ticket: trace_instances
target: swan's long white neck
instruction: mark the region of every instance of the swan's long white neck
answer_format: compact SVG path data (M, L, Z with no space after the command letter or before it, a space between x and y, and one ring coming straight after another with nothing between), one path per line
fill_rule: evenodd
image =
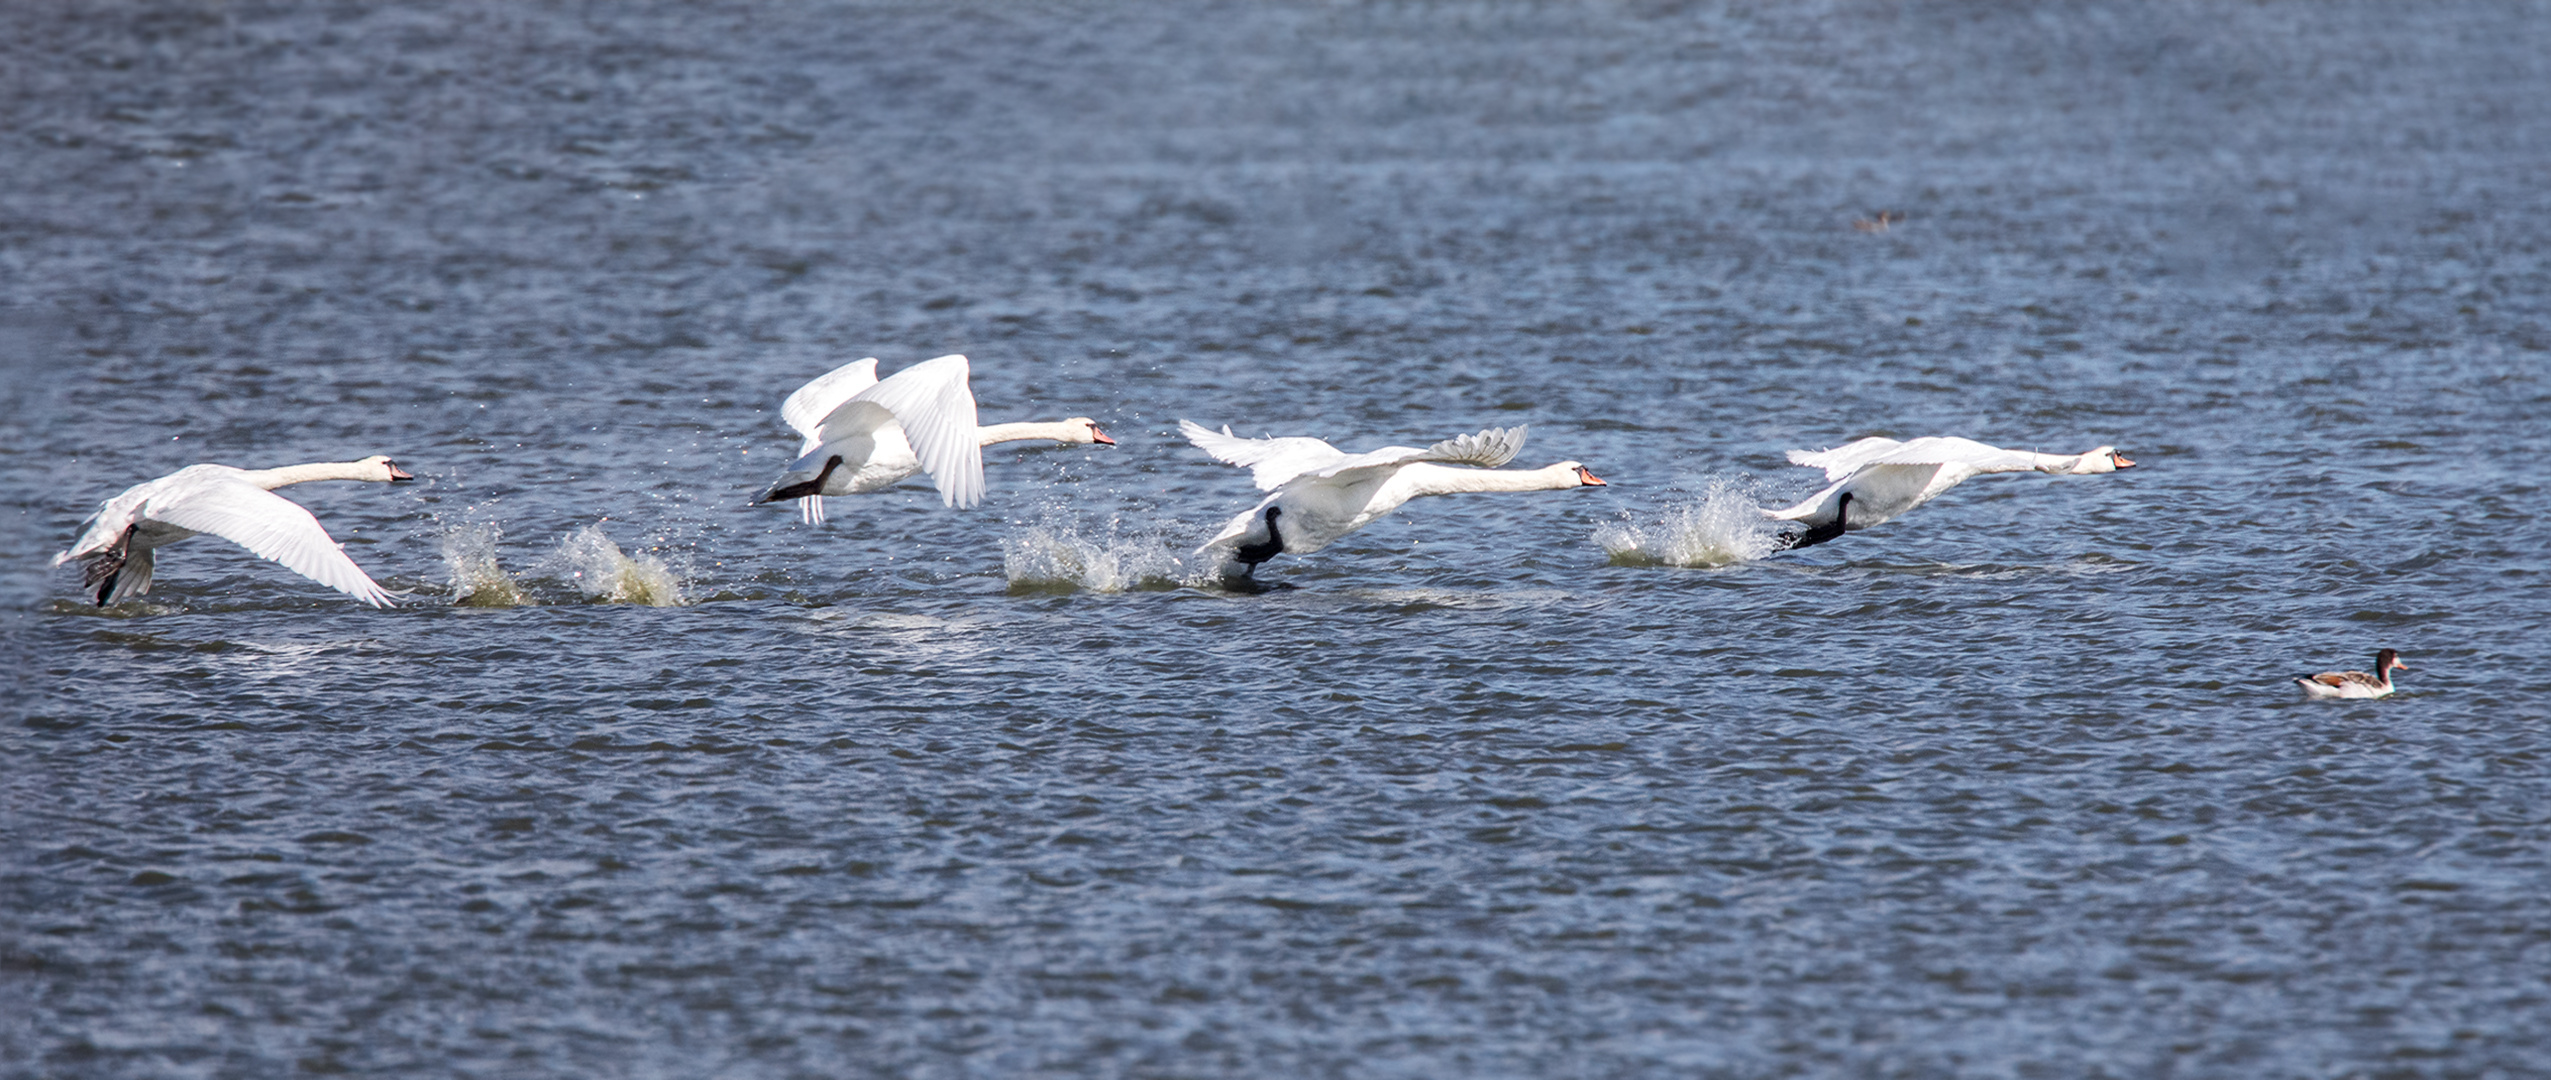
M241 470L241 478L261 488L269 490L298 483L328 480L387 480L380 466L368 462L354 461L303 464L260 470Z
M1522 492L1583 487L1576 464L1564 462L1532 470L1498 470L1450 467L1428 463L1415 463L1401 467L1399 477L1413 487L1413 494L1422 495L1465 493Z
M2116 471L2111 456L2099 450L2094 450L2078 454L2066 455L2031 453L2035 469L2040 472L2057 475L2073 475Z
M1068 421L1052 422L1023 422L986 425L978 428L978 442L981 447L1005 442L1039 440L1085 443L1091 442L1088 424Z

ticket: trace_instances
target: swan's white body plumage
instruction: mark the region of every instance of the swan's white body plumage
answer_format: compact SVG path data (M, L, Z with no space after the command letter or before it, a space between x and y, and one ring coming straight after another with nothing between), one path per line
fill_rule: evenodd
M966 356L950 355L916 364L882 381L875 376L876 358L862 358L806 383L782 402L782 417L804 440L799 456L771 486L771 491L821 480L816 493L798 496L803 519L810 524L825 521L823 496L872 493L927 471L949 507L964 508L980 502L986 489L980 448L1002 442L1036 440L1087 444L1113 442L1086 416L1050 423L1019 423L979 426ZM828 462L837 455L843 462L827 472Z
M1926 437L1905 441L1872 436L1827 451L1789 451L1791 463L1823 469L1829 485L1791 507L1762 510L1766 517L1814 526L1832 523L1840 497L1847 492L1853 495L1845 525L1849 532L1876 526L1906 513L1968 479L1983 474L2032 471L2058 475L2105 473L2134 465L2106 445L2075 456L2004 449L1959 437Z
M1457 493L1550 490L1603 484L1577 462L1564 462L1534 470L1495 471L1520 453L1528 429L1489 429L1420 448L1393 446L1351 455L1313 437L1245 438L1182 420L1180 430L1194 445L1219 461L1249 469L1255 486L1271 493L1253 508L1237 516L1196 551L1199 556L1218 551L1228 558L1241 547L1270 541L1266 512L1277 507L1282 553L1314 552L1420 496Z
M148 593L155 570L154 550L199 534L218 535L306 577L378 607L392 606L388 593L359 568L308 510L272 492L272 488L318 480L390 481L410 478L386 457L250 471L220 464L198 464L132 487L103 503L76 542L53 559L56 566L75 560L108 560L91 583L108 582L97 602L104 605Z

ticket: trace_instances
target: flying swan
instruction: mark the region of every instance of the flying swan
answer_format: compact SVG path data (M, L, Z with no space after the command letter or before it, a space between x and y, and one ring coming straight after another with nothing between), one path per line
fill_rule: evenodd
M2374 675L2361 671L2341 672L2327 672L2315 675L2297 677L2293 680L2307 697L2319 699L2378 699L2390 695L2394 689L2390 675L2393 670L2410 670L2400 660L2397 650L2386 648L2377 653Z
M783 401L782 418L805 439L799 458L754 502L758 504L793 498L799 500L803 520L811 525L825 520L823 497L875 492L927 471L949 507L972 507L985 492L980 448L1003 442L1045 440L1066 444L1115 444L1093 420L1084 416L1051 423L1010 423L979 427L965 356L949 355L915 364L880 382L874 357L848 363L805 384Z
M1793 464L1824 469L1829 485L1791 508L1761 510L1767 518L1801 523L1805 529L1780 536L1780 549L1806 547L1884 523L1910 511L1971 477L1991 473L2034 471L2057 475L2109 473L2135 465L2108 445L2075 456L2002 449L1959 437L1927 437L1904 441L1871 436L1825 452L1792 450L1787 456Z
M1250 469L1255 486L1272 494L1234 519L1195 553L1222 552L1225 572L1236 561L1243 577L1254 577L1254 567L1280 553L1312 553L1390 512L1414 497L1469 492L1521 492L1606 485L1578 462L1566 461L1533 470L1495 471L1519 454L1527 428L1491 429L1439 442L1427 448L1389 447L1352 455L1311 437L1243 438L1182 419L1180 429L1190 442L1220 462Z
M101 504L74 545L53 558L53 566L84 559L84 587L94 588L98 607L148 593L153 580L155 549L201 534L219 535L304 576L380 608L392 606L388 594L360 569L307 510L271 491L290 484L326 480L401 482L414 479L387 457L377 455L357 461L303 464L263 470L246 470L219 464L198 464L130 488Z

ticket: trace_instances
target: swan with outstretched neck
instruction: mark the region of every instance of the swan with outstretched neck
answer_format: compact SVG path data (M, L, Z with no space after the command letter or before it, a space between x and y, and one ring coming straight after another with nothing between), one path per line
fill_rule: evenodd
M2079 454L2061 455L2004 449L1958 437L1926 437L1905 441L1871 436L1828 451L1789 451L1791 463L1824 469L1829 485L1791 507L1762 510L1764 517L1807 525L1805 532L1783 535L1780 548L1805 547L1876 526L1904 514L1970 478L1985 474L2034 471L2053 475L2103 474L2131 468L2136 464L2107 445Z
M380 608L392 606L388 594L352 561L308 510L274 493L273 489L299 483L330 480L401 482L414 479L389 458L377 455L356 461L305 464L253 471L208 462L139 484L104 502L73 545L53 558L54 566L83 559L83 579L100 607L147 593L154 578L156 549L201 534L219 535L304 576Z
M876 358L863 358L820 376L793 392L782 404L782 418L805 439L798 458L754 503L798 499L803 520L810 524L825 521L823 497L874 492L927 471L949 507L964 508L980 502L985 490L980 449L1005 442L1044 441L1070 445L1115 444L1090 417L978 426L968 361L960 354L917 363L882 381L875 376Z
M1395 510L1412 498L1434 495L1558 490L1606 484L1578 462L1568 461L1530 470L1500 470L1520 452L1527 429L1489 429L1419 448L1390 447L1350 455L1319 439L1306 437L1248 439L1181 420L1181 431L1192 443L1219 461L1250 469L1256 486L1270 493L1259 504L1235 518L1196 551L1197 556L1221 555L1227 577L1231 565L1239 565L1241 577L1254 577L1254 567L1280 553L1311 553Z

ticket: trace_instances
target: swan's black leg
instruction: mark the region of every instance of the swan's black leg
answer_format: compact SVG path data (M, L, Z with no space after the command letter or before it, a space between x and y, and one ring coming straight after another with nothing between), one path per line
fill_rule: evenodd
M96 605L102 607L106 605L129 559L131 543L135 527L129 527L114 545L94 556L83 568L84 584L96 587Z
M1790 550L1816 545L1838 538L1846 532L1848 507L1854 496L1849 492L1844 492L1837 502L1834 518L1829 522L1811 527L1799 532L1783 534L1776 538L1775 550Z

